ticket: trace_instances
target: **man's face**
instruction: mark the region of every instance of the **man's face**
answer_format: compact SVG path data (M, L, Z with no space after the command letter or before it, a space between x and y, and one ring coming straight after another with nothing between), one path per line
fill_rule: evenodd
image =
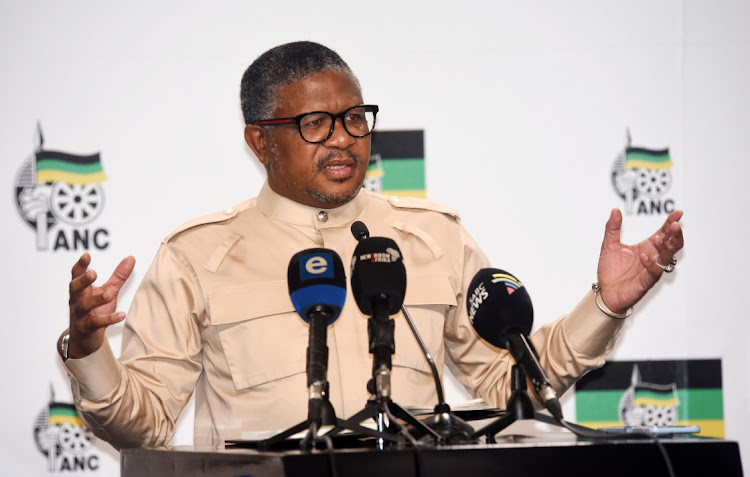
M321 208L331 208L343 205L355 197L361 186L368 166L370 151L370 137L356 138L349 135L344 128L341 119L337 119L334 130L330 138L322 143L310 144L301 137L296 124L274 126L265 131L260 131L257 126L248 126L245 133L246 139L267 169L269 186L277 193L301 204ZM346 73L331 71L316 74L281 88L279 102L273 118L292 117L306 112L319 111L339 113L355 105L363 103L359 88ZM265 137L260 146L254 146L252 136Z

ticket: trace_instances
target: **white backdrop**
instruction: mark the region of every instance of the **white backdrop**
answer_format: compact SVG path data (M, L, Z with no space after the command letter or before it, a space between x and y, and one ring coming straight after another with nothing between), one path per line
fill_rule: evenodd
M33 430L37 415L48 406L51 385L57 401L71 402L67 379L55 355L54 342L65 325L69 268L83 250L35 250L34 231L21 220L13 198L16 173L35 148L36 123L40 121L47 148L77 154L100 152L108 180L102 184L106 199L102 214L85 229L108 231L109 247L92 251L94 267L104 277L125 254L137 257L136 271L120 305L125 310L162 237L187 219L223 208L255 195L265 176L244 143L238 97L239 80L246 66L264 50L284 42L310 38L336 49L360 77L366 101L380 105L380 129L424 129L428 198L449 204L462 214L464 223L497 266L513 271L524 281L534 300L538 327L572 308L594 280L603 227L611 207L624 207L609 181L614 160L624 147L628 129L634 146L669 149L674 163L669 196L685 213L686 248L676 269L637 310L613 354L614 359L722 358L726 438L740 441L745 457L750 456L749 328L744 315L744 276L750 262L743 246L749 233L745 188L750 172L746 142L750 134L750 3L741 1L466 1L439 7L433 2L250 2L119 2L33 0L22 2L1 1L0 6L0 156L6 199L0 208L4 228L2 290L7 309L2 377L8 387L1 397L6 416L0 452L7 475L47 475L47 460L34 445ZM631 243L650 233L665 219L663 214L625 215L623 239ZM97 464L77 473L118 475L117 453L99 442ZM176 443L191 443L191 409L185 414ZM566 397L565 416L574 419L572 397ZM465 396L453 385L448 394L455 403ZM108 334L119 350L119 329L115 326Z

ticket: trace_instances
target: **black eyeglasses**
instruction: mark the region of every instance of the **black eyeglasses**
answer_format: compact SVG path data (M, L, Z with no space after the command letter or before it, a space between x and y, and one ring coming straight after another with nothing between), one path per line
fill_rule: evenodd
M262 126L272 126L296 123L301 136L307 143L321 143L327 141L333 133L337 119L341 118L345 130L352 137L360 138L371 134L374 128L376 116L379 110L378 105L356 105L338 114L322 111L317 111L305 113L293 117L269 119L256 121L251 124Z

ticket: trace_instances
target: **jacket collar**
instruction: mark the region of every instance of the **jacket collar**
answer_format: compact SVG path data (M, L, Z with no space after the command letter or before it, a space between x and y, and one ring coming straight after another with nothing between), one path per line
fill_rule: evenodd
M345 226L354 221L363 211L365 203L365 195L361 190L353 200L339 207L330 209L316 208L304 205L291 200L278 194L272 190L266 181L262 187L257 199L257 206L262 213L272 219L295 225L313 227L319 229Z

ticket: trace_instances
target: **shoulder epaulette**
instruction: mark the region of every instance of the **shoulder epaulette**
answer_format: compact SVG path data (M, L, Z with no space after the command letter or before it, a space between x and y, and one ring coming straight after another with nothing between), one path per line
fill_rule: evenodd
M435 211L449 216L458 221L460 221L460 216L457 211L445 205L425 199L413 197L401 197L393 195L389 196L379 194L371 193L371 195L375 196L387 201L393 207L405 209L417 209Z
M211 213L191 220L186 222L170 233L162 242L166 243L177 235L194 227L207 224L222 222L233 218L241 211L248 208L254 203L255 199L249 199L227 208L222 211Z

